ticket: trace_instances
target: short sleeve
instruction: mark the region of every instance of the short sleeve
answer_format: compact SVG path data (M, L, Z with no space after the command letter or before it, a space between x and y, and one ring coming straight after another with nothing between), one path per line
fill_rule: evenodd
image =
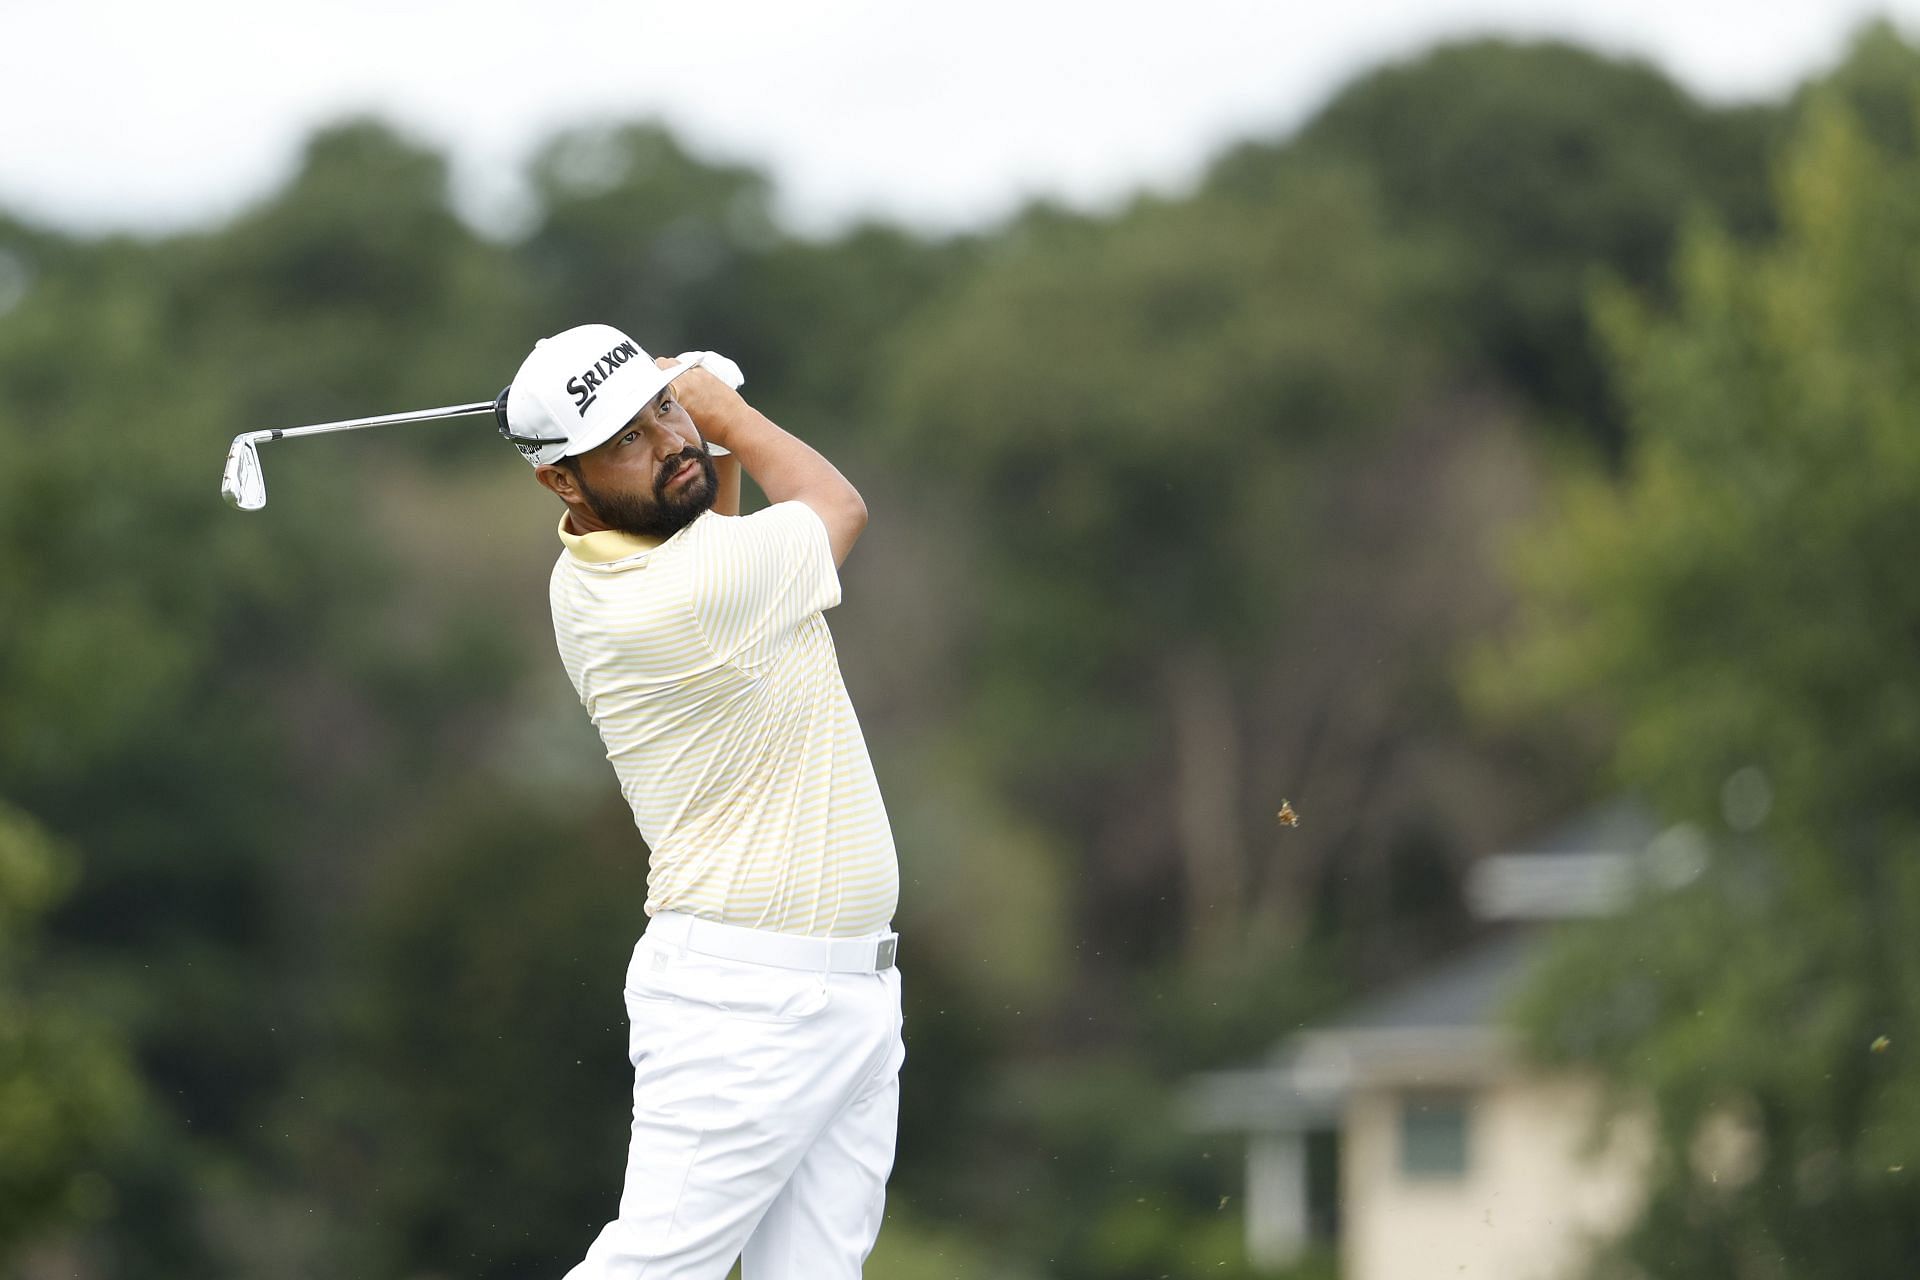
M774 643L810 617L840 603L841 589L827 529L817 513L800 501L786 501L743 517L709 516L692 556L694 613L710 644L721 658L730 662L752 648Z

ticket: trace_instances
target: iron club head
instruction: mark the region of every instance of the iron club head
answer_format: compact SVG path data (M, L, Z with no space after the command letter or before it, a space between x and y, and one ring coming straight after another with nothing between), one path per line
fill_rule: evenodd
M223 497L237 509L245 511L260 510L266 503L266 486L254 435L242 434L233 441L224 469L221 490Z

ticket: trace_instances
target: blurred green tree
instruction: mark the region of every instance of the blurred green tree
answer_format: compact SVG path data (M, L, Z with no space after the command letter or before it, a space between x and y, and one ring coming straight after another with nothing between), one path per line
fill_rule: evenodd
M1692 886L1575 936L1525 1004L1524 1016L1546 1061L1598 1066L1622 1107L1651 1106L1657 1137L1648 1201L1633 1229L1596 1264L1596 1276L1841 1277L1905 1274L1920 1255L1920 1054L1920 787L1920 583L1910 565L1920 534L1920 277L1911 269L1920 235L1920 159L1876 146L1857 118L1826 99L1804 120L1780 174L1780 242L1746 249L1711 224L1693 227L1680 258L1678 307L1662 316L1612 288L1599 311L1628 391L1633 440L1625 480L1577 484L1556 521L1523 554L1530 603L1523 628L1479 673L1487 697L1607 708L1621 723L1618 774L1694 825L1714 850L1712 870Z
M76 1001L72 976L52 974L37 951L38 920L72 884L73 863L24 813L0 801L0 1271L7 1271L25 1248L72 1224L90 1224L110 1209L114 1188L104 1173L113 1147L125 1139L144 1102L123 1038L88 1006Z
M317 446L266 517L237 518L214 497L217 462L234 432L382 405L485 394L501 360L484 349L491 304L459 327L463 343L435 341L477 288L513 300L497 269L503 260L446 211L439 159L361 123L320 135L289 191L216 234L83 244L13 226L0 227L11 286L0 341L0 558L0 769L9 793L84 859L86 874L46 923L46 964L57 972L98 974L73 1013L113 1018L132 1046L155 1113L110 1169L115 1203L100 1225L99 1274L163 1278L218 1275L258 1191L233 1171L266 1166L265 1120L315 1032L314 974L324 972L374 827L411 803L422 778L409 768L501 669L497 620L474 625L475 606L416 589L396 598L397 566L372 555L381 471L355 474Z
M1335 880L1362 886L1353 922L1365 964L1391 954L1389 857L1349 880L1340 855L1361 846L1445 859L1446 824L1415 829L1449 806L1425 757L1430 740L1457 762L1444 676L1448 646L1493 604L1485 583L1427 561L1428 552L1461 545L1523 500L1529 482L1498 410L1449 400L1408 297L1433 263L1421 248L1388 237L1364 181L1347 168L1300 161L1265 196L1143 203L1111 222L1037 210L1007 232L966 282L895 335L891 421L900 455L931 482L920 510L974 512L952 531L972 552L955 627L973 640L947 674L953 769L986 769L994 792L1040 823L1076 892L1073 923L1086 952L1121 967L1187 954L1211 960L1297 945L1313 928ZM1272 857L1272 816L1284 796L1312 786L1322 802L1319 828Z
M655 124L579 128L559 135L534 158L531 173L540 216L519 250L544 298L544 307L519 321L541 320L543 333L592 320L620 324L660 355L696 346L727 350L752 369L756 351L738 342L736 328L751 321L728 304L754 264L779 242L766 175L750 168L710 164L691 156L669 132Z
M1766 154L1780 114L1776 107L1709 108L1693 100L1666 75L1648 65L1557 42L1525 43L1490 39L1447 45L1358 77L1309 122L1292 146L1357 163L1375 180L1390 229L1431 237L1443 248L1446 268L1427 303L1439 332L1451 331L1461 357L1474 361L1557 418L1581 425L1609 447L1618 446L1618 404L1589 325L1586 298L1596 270L1605 270L1651 290L1661 286L1681 221L1694 206L1705 206L1741 235L1762 230L1767 223ZM1255 193L1272 184L1283 149L1255 142L1230 153L1214 166L1208 187L1226 193Z
M617 793L585 805L524 799L512 807L476 788L447 797L448 810L421 824L421 848L398 848L361 921L340 1023L346 1052L306 1073L300 1090L314 1102L287 1115L296 1137L287 1151L327 1202L345 1207L343 1230L364 1240L371 1258L402 1258L413 1269L485 1279L566 1272L616 1210L627 1137L625 1117L631 1082L621 988L627 953L644 926L645 850Z
M1913 86L1920 77L1920 48L1908 42L1891 21L1883 18L1865 23L1854 36L1841 63L1831 73L1805 84L1793 95L1794 111L1801 111L1817 98L1836 99L1845 103L1871 138L1884 149L1908 156L1920 149L1920 123L1913 108Z
M290 425L492 397L524 354L523 337L537 294L523 268L505 248L480 238L452 209L445 158L381 122L357 118L328 126L313 134L289 183L215 233L170 243L151 268L163 273L174 358L194 371L198 383L215 384L248 426ZM499 456L490 429L475 419L464 426L441 423L381 434L384 455L419 453L439 464ZM302 446L309 451L354 451L362 442L351 437ZM448 445L466 437L477 441L469 450Z

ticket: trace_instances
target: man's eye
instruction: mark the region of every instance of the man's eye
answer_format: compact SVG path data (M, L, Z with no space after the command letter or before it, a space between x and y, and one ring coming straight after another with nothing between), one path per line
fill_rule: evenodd
M631 443L637 438L639 433L636 431L630 431L623 436L621 442L625 444Z

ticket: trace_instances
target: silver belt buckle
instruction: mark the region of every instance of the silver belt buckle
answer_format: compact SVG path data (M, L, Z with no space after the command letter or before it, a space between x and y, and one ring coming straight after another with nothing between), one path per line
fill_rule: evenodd
M894 966L898 940L897 935L881 939L877 945L875 963L875 971L884 971Z

